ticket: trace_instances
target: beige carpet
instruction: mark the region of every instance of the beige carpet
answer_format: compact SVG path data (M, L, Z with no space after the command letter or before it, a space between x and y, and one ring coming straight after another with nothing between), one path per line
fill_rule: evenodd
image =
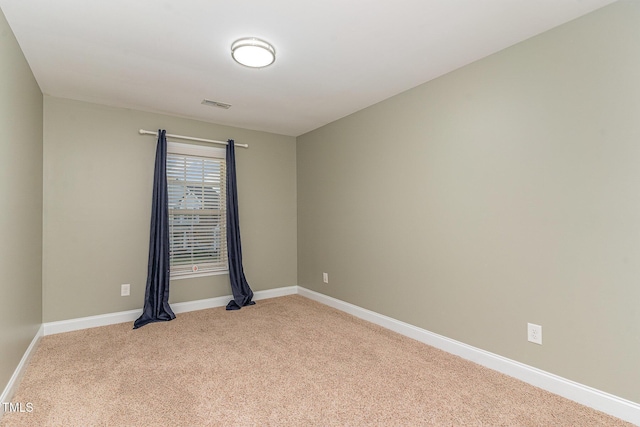
M151 324L134 331L131 324L121 324L44 337L31 362L13 401L33 404L33 412L6 413L0 421L0 426L240 426L251 425L319 426L340 425L414 426L425 425L450 426L615 426L628 424L606 415L299 296L295 295L259 301L256 305L232 313L220 308L181 314L174 321Z

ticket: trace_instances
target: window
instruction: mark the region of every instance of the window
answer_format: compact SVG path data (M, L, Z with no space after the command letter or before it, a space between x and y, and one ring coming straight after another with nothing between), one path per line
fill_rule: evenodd
M186 144L169 142L167 152L167 174L170 247L170 260L171 279L213 274L227 271L226 228L226 165L224 149Z

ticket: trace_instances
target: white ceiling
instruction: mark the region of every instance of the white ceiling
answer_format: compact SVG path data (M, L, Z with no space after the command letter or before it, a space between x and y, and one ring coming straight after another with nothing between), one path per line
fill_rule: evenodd
M0 0L0 6L13 30L43 92L48 95L180 116L216 123L295 136L307 132L613 2L603 0L268 0ZM229 47L234 40L247 36L262 38L272 43L277 51L276 63L265 69L249 69L233 62ZM200 104L204 98L233 104L229 111Z

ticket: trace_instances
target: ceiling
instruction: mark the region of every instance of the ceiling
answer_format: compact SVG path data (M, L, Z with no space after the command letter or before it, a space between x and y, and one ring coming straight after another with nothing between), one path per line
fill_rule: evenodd
M0 0L0 6L12 28L43 93L53 96L186 117L215 123L294 136L300 135L613 2L609 0L280 0ZM275 45L277 60L272 66L261 69L250 69L233 62L229 47L236 39L248 36L261 38ZM229 110L202 105L203 98L233 104Z

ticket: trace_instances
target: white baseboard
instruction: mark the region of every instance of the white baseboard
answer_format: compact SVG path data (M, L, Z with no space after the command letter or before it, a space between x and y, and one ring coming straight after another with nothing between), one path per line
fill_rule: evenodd
M234 297L230 296L223 296L214 298L185 302L171 304L172 309L176 314L224 306ZM295 294L297 293L297 286L291 286L254 292L253 300L256 301L271 298Z
M34 353L40 340L44 334L44 328L42 324L24 354L4 390L0 396L0 403L10 402L13 397L27 366L30 359ZM0 419L5 411L0 410Z
M257 300L266 299L284 296L296 294L298 293L298 286L291 286L287 287L283 287L261 291L255 291L253 300Z
M142 313L142 309L139 309L126 311L85 317L44 323L44 336L62 333L97 327L115 324L135 321Z
M342 311L429 345L513 377L540 388L640 426L640 404L610 394L498 355L431 332L343 301L328 296L302 287L298 287L298 294Z
M142 309L126 311L106 314L46 323L44 325L44 336L96 327L129 322L133 322L142 314ZM193 311L224 306L234 297L231 296L219 297L186 302L172 303L170 308L177 314ZM254 300L259 300L294 294L297 294L297 286L285 287L254 292Z

